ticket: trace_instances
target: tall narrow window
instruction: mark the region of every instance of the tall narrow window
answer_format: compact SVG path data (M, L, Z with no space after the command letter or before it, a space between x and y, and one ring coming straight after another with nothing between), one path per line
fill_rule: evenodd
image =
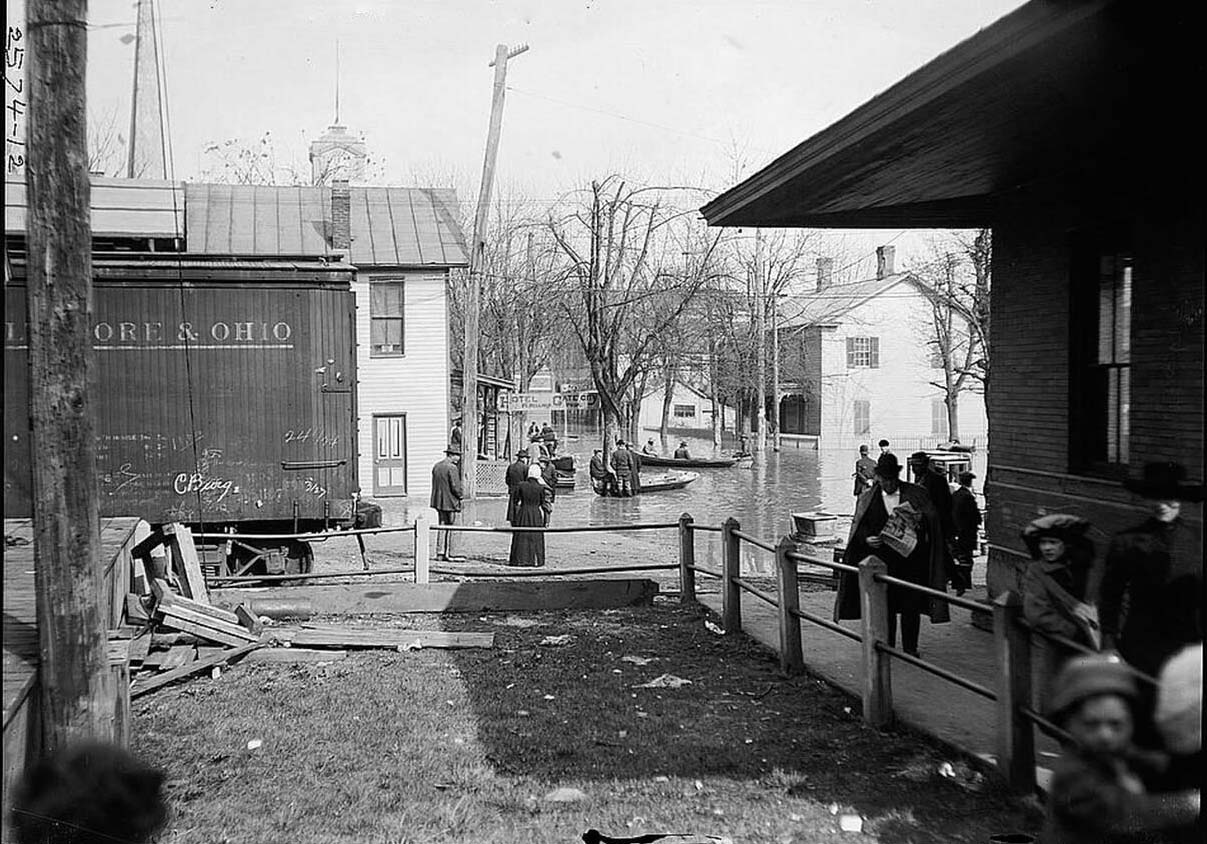
M1077 266L1080 278L1074 278L1072 307L1072 348L1070 450L1075 468L1117 474L1129 463L1131 307L1133 279L1133 260L1130 254L1098 249L1091 256L1083 254Z
M941 399L933 399L931 403L932 417L932 435L946 438L949 430L947 408L945 401Z
M402 356L404 352L404 307L405 303L404 282L399 280L391 281L373 281L370 285L370 310L371 324L370 353L372 357L393 356Z
M870 401L866 400L855 400L853 404L854 426L854 435L865 435L870 433Z
M879 368L879 337L847 337L847 368Z

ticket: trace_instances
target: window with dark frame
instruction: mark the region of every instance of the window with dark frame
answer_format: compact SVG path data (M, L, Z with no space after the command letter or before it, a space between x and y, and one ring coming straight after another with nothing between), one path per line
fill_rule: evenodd
M686 404L675 404L673 407L673 416L676 418L696 418L696 408L694 405Z
M404 317L405 299L404 280L375 280L370 282L370 314L371 322L370 357L404 356L405 351L404 343L405 333Z
M847 337L847 368L879 368L879 337Z
M870 401L866 400L855 400L853 404L854 426L853 434L857 435L865 435L870 433Z
M1131 313L1134 262L1130 252L1102 249L1100 240L1088 249L1084 242L1075 254L1071 310L1070 436L1071 469L1109 476L1118 476L1126 472L1129 457L1131 381L1130 377Z

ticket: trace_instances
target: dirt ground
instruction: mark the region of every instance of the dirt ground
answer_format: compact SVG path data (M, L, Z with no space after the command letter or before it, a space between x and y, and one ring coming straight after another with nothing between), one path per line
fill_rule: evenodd
M714 634L706 610L658 599L652 607L518 614L364 617L340 623L495 632L493 650L361 652L325 665L246 665L159 691L136 703L132 745L167 771L175 816L168 842L488 841L573 842L592 827L612 836L680 832L738 842L984 842L993 833L1035 830L1035 811L947 749L909 731L874 731L861 724L858 701L811 676L783 678L771 653L744 637Z

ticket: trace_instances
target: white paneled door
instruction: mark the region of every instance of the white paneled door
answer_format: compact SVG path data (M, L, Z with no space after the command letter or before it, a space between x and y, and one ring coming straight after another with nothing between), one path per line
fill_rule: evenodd
M374 496L405 495L407 491L406 480L406 414L396 415L373 415L373 422L375 448L374 453Z

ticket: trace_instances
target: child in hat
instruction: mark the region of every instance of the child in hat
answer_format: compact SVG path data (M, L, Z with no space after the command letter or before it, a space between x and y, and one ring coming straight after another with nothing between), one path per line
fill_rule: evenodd
M1073 739L1056 765L1049 790L1046 822L1040 840L1044 844L1101 844L1149 840L1145 834L1161 830L1176 832L1192 828L1199 812L1200 796L1198 789L1149 795L1143 777L1156 775L1166 760L1156 754L1143 754L1132 745L1133 709L1138 693L1134 671L1114 654L1096 654L1071 658L1056 678L1048 714Z

